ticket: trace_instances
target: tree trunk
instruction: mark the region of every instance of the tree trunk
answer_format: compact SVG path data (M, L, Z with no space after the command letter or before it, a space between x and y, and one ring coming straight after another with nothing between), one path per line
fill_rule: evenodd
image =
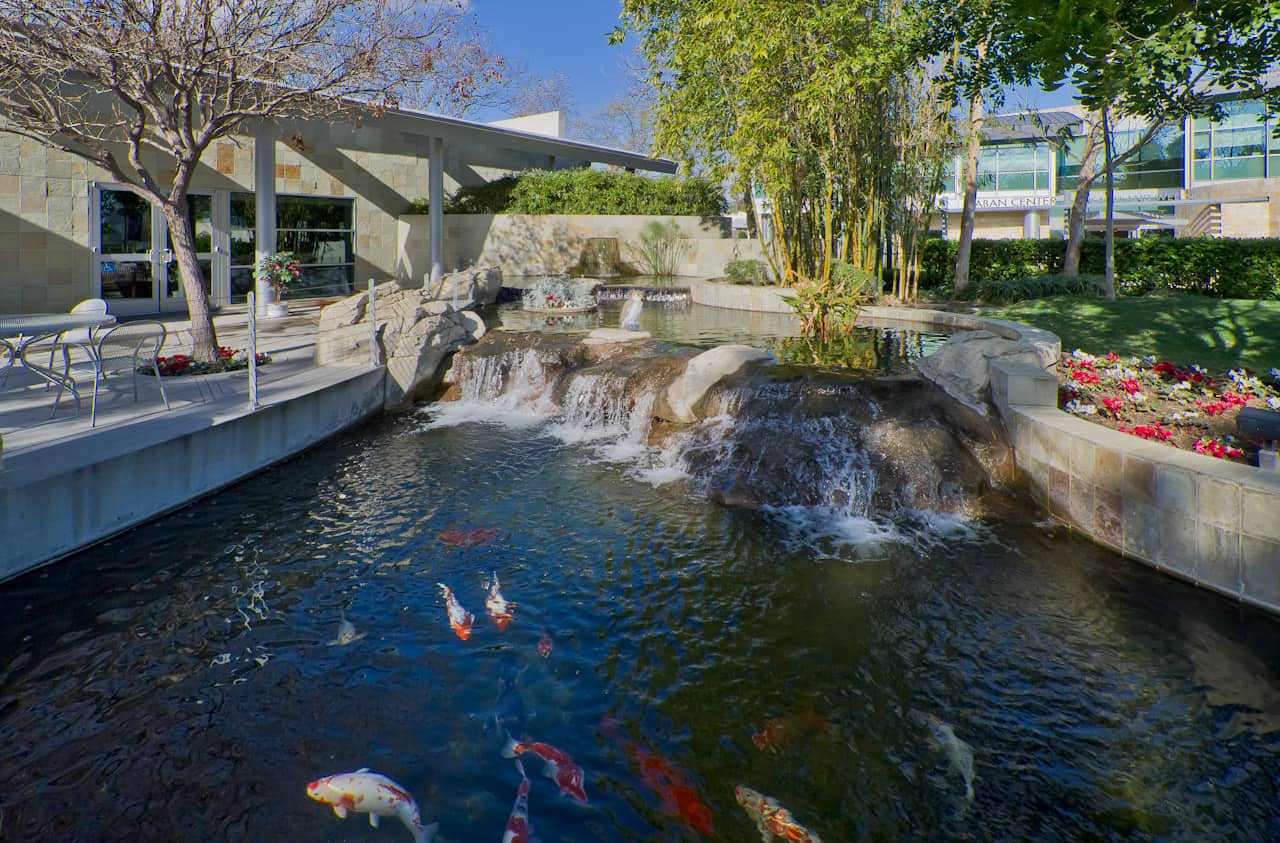
M755 239L759 238L759 230L755 210L752 187L748 186L744 191L743 198L746 217L746 226L747 234L749 239Z
M181 280L190 320L194 359L201 362L215 362L218 358L218 343L212 320L208 295L204 285L193 237L188 203L184 194L176 201L162 203L162 210L168 227L174 254L181 272Z
M1104 107L1102 113L1102 126L1105 154L1106 180L1106 212L1104 293L1107 300L1112 301L1116 299L1114 255L1114 176L1113 149L1109 121L1109 107Z
M1102 121L1098 115L1090 114L1089 129L1069 218L1068 238L1062 274L1069 276L1079 275L1079 270L1087 207L1091 186L1097 175L1097 162L1099 149L1102 145Z
M975 225L976 194L978 189L977 174L981 145L981 134L983 123L983 95L980 87L973 93L970 102L968 145L966 159L964 202L954 275L954 290L958 294L968 286L971 248Z

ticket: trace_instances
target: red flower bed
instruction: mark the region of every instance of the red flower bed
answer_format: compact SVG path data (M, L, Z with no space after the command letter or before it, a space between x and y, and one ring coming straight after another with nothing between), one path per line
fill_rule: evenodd
M248 367L247 353L224 346L218 348L219 361L211 363L199 363L187 354L175 354L167 357L161 356L157 357L157 366L161 375L166 377L188 375L198 375L240 370ZM256 358L259 365L269 363L271 359L266 353L259 353ZM146 374L151 374L152 370L147 366L138 370Z
M1280 370L1274 369L1264 378L1245 370L1234 370L1216 379L1199 366L1186 367L1150 358L1123 359L1112 351L1099 358L1079 350L1062 356L1060 374L1060 406L1066 411L1133 436L1219 458L1256 464L1256 450L1261 443L1237 439L1235 419L1242 407L1250 406L1280 410Z

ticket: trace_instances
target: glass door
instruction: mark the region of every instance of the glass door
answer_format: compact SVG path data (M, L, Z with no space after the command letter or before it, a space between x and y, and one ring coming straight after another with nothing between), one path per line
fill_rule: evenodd
M149 201L129 190L102 187L95 189L96 235L94 270L100 297L107 300L110 313L125 315L157 312L160 307L157 278L165 272L159 251L166 242L162 235L163 220Z
M210 193L190 193L187 199L191 217L194 239L202 277L201 281L208 296L212 293L213 257L215 248L214 195ZM161 215L161 219L164 229L165 255L168 259L165 269L165 292L163 308L167 310L184 310L186 306L180 266L173 256L170 235Z
M92 230L96 234L94 271L100 297L108 301L109 311L114 314L127 315L186 310L186 305L179 266L173 254L167 225L159 208L131 191L122 188L95 186L94 210L96 217ZM217 192L190 193L188 199L198 260L206 293L213 293L215 272L224 270L216 257L225 227L217 224L221 202Z

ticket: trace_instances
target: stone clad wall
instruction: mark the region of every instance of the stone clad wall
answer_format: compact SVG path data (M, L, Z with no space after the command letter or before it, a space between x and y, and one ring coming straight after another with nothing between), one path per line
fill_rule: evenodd
M1052 517L1118 553L1194 583L1274 613L1280 613L1280 474L1148 442L1069 415L1057 408L1056 375L1036 366L997 360L991 362L991 400L1000 412L1014 446L1018 470L1035 499ZM1038 345L1053 334L1018 324L960 314L897 308L865 308L868 316L916 325L990 331L1009 338L1033 339Z
M697 216L449 214L444 216L445 238L444 261L446 271L477 265L495 266L507 277L566 274L582 261L590 238L617 238L621 261L635 273L644 271L637 247L642 230L651 222L675 222L686 240L686 256L677 274L702 277L722 276L726 262L737 259L765 260L759 240L729 239L728 218L705 219ZM424 215L401 215L398 239L397 277L419 283L429 268L429 218Z

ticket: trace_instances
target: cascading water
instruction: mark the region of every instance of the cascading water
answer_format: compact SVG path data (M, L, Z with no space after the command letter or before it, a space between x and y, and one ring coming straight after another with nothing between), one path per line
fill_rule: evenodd
M546 337L510 334L458 354L449 376L457 403L431 406L432 426L474 421L544 425L546 433L565 445L586 444L594 456L626 464L628 474L654 484L681 482L692 493L729 506L744 506L772 512L800 537L819 545L872 544L898 535L891 522L923 512L968 516L987 486L987 470L949 426L940 422L941 413L920 385L898 381L886 383L763 370L742 373L716 386L706 397L702 421L679 427L661 421L661 395L683 368L685 357L667 347L638 343L593 359L571 336L548 348Z

